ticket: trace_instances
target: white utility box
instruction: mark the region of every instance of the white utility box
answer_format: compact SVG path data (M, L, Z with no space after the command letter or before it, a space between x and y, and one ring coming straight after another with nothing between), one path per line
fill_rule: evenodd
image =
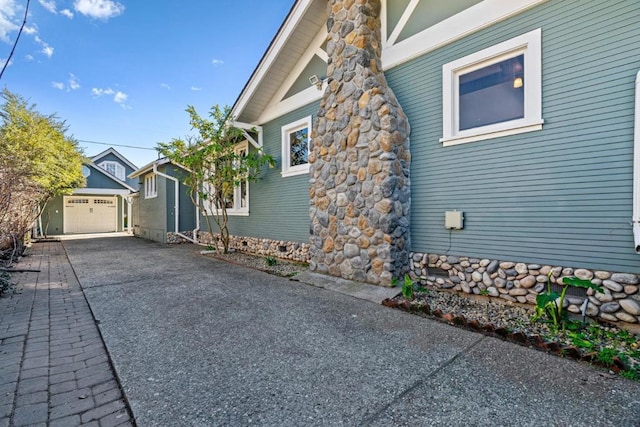
M464 222L463 212L454 210L455 211L445 211L445 229L455 229L459 230L463 228L463 220Z

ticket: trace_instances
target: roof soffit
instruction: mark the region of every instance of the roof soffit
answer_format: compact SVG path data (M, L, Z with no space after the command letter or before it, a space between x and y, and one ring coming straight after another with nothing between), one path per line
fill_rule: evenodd
M305 54L320 30L326 24L327 8L327 0L298 0L292 9L287 19L274 39L235 103L233 110L236 120L247 123L256 123L256 121L288 78L291 71Z

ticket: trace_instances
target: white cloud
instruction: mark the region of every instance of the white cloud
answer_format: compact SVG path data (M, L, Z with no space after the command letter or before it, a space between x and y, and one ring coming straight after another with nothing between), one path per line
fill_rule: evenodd
M161 83L160 86L168 90L171 90L171 86L166 83Z
M113 0L75 0L74 5L74 9L78 12L86 16L93 18L106 20L122 14L125 10L125 6Z
M74 15L69 9L64 9L60 11L60 13L70 19L71 19L75 16Z
M191 89L193 91L200 91L203 89L200 87L192 86Z
M42 6L47 10L52 13L55 14L57 13L55 2L54 0L46 1L48 0L38 0L41 6Z
M68 81L68 86L70 90L76 90L80 88L80 86L79 82L77 78L74 74L70 73L70 77Z
M52 86L57 89L60 90L65 90L68 92L75 90L77 90L81 87L78 79L73 73L69 73L69 78L66 83L66 84L62 82L52 82Z
M28 55L25 55L25 60L29 62L34 61L35 58L30 54L26 54Z
M7 43L11 43L8 34L19 29L19 26L13 22L17 10L16 5L14 0L0 0L0 40L1 40Z
M128 97L128 95L122 92L118 91L114 96L114 102L121 104L125 103Z
M24 33L28 35L30 35L34 34L38 32L38 28L35 24L32 26L25 26L23 30Z
M120 91L114 91L113 89L109 88L104 89L100 88L92 88L92 94L97 97L100 97L106 95L110 96L113 95L113 101L125 109L131 109L131 107L125 103L127 102L128 96L127 94Z
M45 45L41 51L43 54L49 58L51 58L54 52L54 48L50 47L52 46Z
M40 52L42 53L49 58L51 58L54 52L54 48L49 45L49 44L45 42L37 35L34 38L36 42L37 43L42 46L42 50Z
M115 94L115 90L114 92L111 88L104 89L98 88L92 88L92 94L96 96L111 95Z
M5 58L0 58L0 67L4 67L6 63L7 59ZM13 64L13 60L10 60L8 66L12 66Z
M216 58L212 59L211 63L214 65L220 65L224 64L224 61L219 59L214 59Z

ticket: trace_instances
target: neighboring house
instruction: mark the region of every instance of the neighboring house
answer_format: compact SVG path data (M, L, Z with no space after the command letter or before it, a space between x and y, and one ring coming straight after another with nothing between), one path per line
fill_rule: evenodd
M611 321L638 322L640 313L638 286L640 231L640 129L633 130L639 115L636 76L640 68L640 2L629 0L469 0L450 2L427 0L377 1L297 0L233 107L238 126L259 130L258 146L278 160L277 168L263 171L261 180L246 187L247 201L231 210L229 225L235 247L267 254L310 261L312 271L388 285L407 271L418 280L469 293L483 294L519 302L533 302L553 268L552 281L569 274L597 280L606 287L606 294L590 296L589 313ZM575 295L571 310L585 295Z
M134 186L138 183L125 177L138 168L114 149L110 148L90 158L91 162L82 167L87 183L86 187L77 189L70 195L57 197L48 202L46 207L41 216L42 229L49 235L110 232L124 231L130 228L129 219L132 213L131 208L131 194L135 192Z
M192 240L193 232L197 227L198 223L196 208L191 199L188 187L184 185L185 171L182 167L171 163L168 159L164 158L152 162L131 173L128 178L135 180L139 192L134 198L134 212L133 231L136 236L164 243L173 243L186 240Z

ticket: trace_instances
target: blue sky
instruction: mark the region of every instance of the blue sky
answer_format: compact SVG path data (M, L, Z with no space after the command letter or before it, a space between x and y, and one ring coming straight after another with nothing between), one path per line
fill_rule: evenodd
M185 108L192 104L203 116L213 104L232 105L286 16L295 0L154 0L31 0L26 25L11 61L0 82L0 86L29 100L43 114L56 114L68 123L70 135L80 140L154 148L156 143L191 133ZM0 64L6 61L24 16L27 0L0 0ZM139 167L157 158L157 152L114 147ZM96 154L109 147L80 142L87 155Z

